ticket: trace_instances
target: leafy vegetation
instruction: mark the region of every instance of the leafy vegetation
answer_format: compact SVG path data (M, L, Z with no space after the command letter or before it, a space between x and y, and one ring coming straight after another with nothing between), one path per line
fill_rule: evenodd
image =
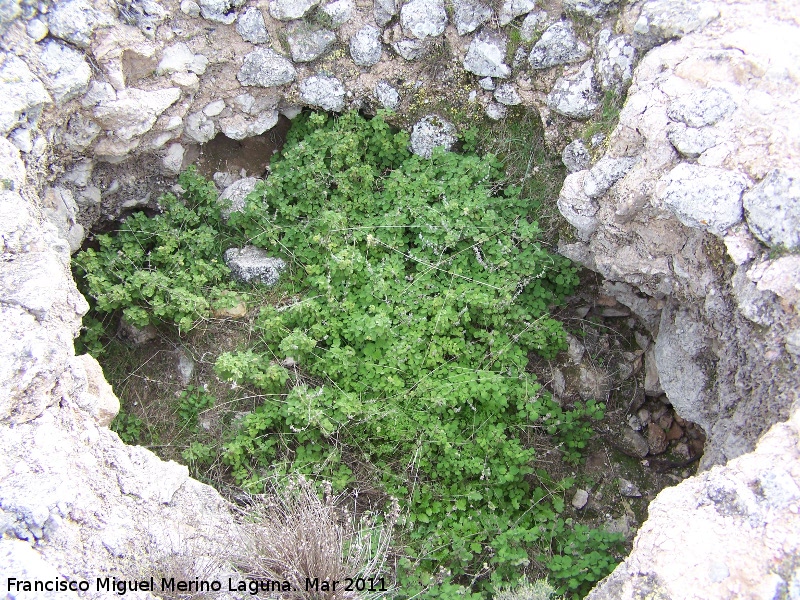
M258 494L271 482L297 472L331 482L336 490L364 489L381 498L399 497L405 516L398 525L396 598L479 598L517 579L523 571L549 576L558 593L581 594L613 567L617 536L576 524L566 517L564 494L575 482L571 479L554 480L537 464L532 442L537 436L552 435L568 462L577 462L592 432L591 422L603 416L604 405L592 402L566 409L556 404L527 369L531 355L550 358L566 347L564 329L549 313L579 283L574 266L540 246L536 209L504 176L503 165L495 156L436 152L429 161L409 154L407 133L393 131L380 116L367 120L353 113L335 119L322 114L299 116L268 180L249 195L245 209L222 224L213 188L191 171L182 176L183 199L165 195L160 216L130 216L117 236L99 236L99 249L82 252L75 261L97 313L119 311L134 325L168 321L185 332L221 302L230 301L228 272L220 257L225 247L246 241L284 256L292 266L285 276L300 293L277 305L263 305L254 321L249 346L219 355L215 368L218 376L259 397L259 404L234 424L222 447L222 459L235 483ZM199 388L189 388L178 401L177 417L185 427L195 428L198 413L211 407L215 398ZM214 447L193 441L182 455L192 465L214 462ZM131 430L126 417L116 430ZM470 151L475 134L463 144Z

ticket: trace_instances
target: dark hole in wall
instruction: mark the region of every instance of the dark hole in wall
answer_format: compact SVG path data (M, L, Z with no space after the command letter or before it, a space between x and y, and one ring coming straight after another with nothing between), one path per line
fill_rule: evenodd
M262 177L273 155L283 147L291 124L291 120L280 114L277 124L271 129L260 135L238 140L231 139L221 133L207 143L187 150L183 165L196 164L200 173L205 177L210 179L217 172L225 172L239 175L243 168L249 176Z

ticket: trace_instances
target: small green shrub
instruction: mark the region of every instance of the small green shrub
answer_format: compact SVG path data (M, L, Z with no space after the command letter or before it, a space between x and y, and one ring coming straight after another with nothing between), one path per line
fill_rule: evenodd
M141 419L127 412L120 410L120 411L110 425L110 429L118 434L121 440L127 444L137 444L141 442L142 430L144 423Z
M197 424L197 418L200 413L213 407L217 399L201 387L193 386L188 386L180 395L178 403L178 415L182 426L194 428Z
M167 193L159 200L163 212L151 218L142 212L129 215L114 235L97 235L96 240L98 247L79 252L74 258L76 277L84 294L90 298L94 315L119 311L128 322L139 327L161 321L176 325L182 331L188 331L198 319L208 316L212 307L230 300L226 292L234 285L229 282L229 270L221 257L233 237L231 230L222 224L215 186L203 179L191 168L178 179L185 191L180 199ZM97 332L90 330L91 336L86 343L93 343Z

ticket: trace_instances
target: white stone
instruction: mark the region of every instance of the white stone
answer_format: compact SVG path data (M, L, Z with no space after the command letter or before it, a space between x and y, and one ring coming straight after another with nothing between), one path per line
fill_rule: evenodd
M494 92L494 97L497 102L507 106L515 106L520 104L522 100L516 88L513 84L501 84Z
M424 158L430 158L434 148L441 147L448 152L456 141L455 128L451 123L436 115L427 115L421 119L413 126L410 141L412 154L413 153Z
M531 50L528 60L533 69L544 69L563 64L580 62L589 56L590 51L588 46L578 39L571 22L560 21L548 27Z
M261 10L256 7L248 7L239 17L236 24L236 30L244 41L257 44L269 43L269 34Z
M504 0L498 15L498 19L500 26L504 26L511 22L515 18L531 11L535 8L535 0Z
M318 5L320 0L270 0L269 5L269 11L272 17L278 20L283 21L299 19L306 15L310 10Z
M316 75L306 79L301 82L299 87L301 100L312 106L315 106L327 111L340 112L344 109L345 87L338 78L326 76Z
M243 65L237 75L237 79L242 85L249 86L273 87L292 82L296 77L296 72L291 62L271 49L259 48L251 52L245 56Z
M749 185L748 179L743 175L727 170L681 163L660 179L657 188L657 195L666 207L673 211L680 221L690 227L704 229L721 236L725 234L726 230L742 220L742 193Z
M43 81L58 105L71 99L87 90L91 74L91 69L81 53L67 46L55 41L50 41L44 47L40 59L44 66L47 74Z
M235 9L243 5L246 0L198 0L202 17L208 20L226 25L232 24L236 19L236 14Z
M523 21L520 27L520 37L523 42L530 42L544 29L549 17L545 11L536 11L528 14Z
M287 35L287 39L293 62L310 62L318 58L326 53L332 48L336 41L336 34L328 30L313 30L308 28L303 24L291 30Z
M212 102L206 105L203 109L203 113L208 117L214 117L219 115L225 109L226 105L224 100L220 99Z
M421 40L431 37L437 37L443 33L447 22L447 14L445 10L443 0L410 0L403 5L400 11L400 19L403 30L409 34Z
M770 246L781 246L791 249L800 248L800 177L783 170L775 169L743 196L743 205L748 225L756 237Z
M26 26L26 34L36 42L40 41L48 35L49 31L47 24L42 18L36 18L29 21Z
M503 120L507 115L508 111L507 107L503 105L496 102L490 102L485 109L485 113L487 117L495 121Z
M54 5L48 15L49 34L82 48L87 48L90 44L93 32L98 27L109 23L108 18L95 9L88 0L70 0L66 2L59 2Z
M134 88L129 88L119 92L115 100L100 103L94 108L93 115L97 122L106 130L113 131L116 137L123 141L127 141L148 131L153 127L159 115L180 98L181 92L179 88L169 88L153 91L146 91Z
M172 143L167 149L162 159L162 164L169 173L177 175L182 171L185 149L180 143Z
M214 121L209 119L201 110L186 116L184 120L184 134L198 143L203 144L213 139L216 134L216 127Z
M576 74L559 78L546 98L547 106L552 110L562 115L576 119L586 119L590 117L600 108L601 102L599 91L595 83L592 61L587 61Z
M453 0L453 21L459 35L465 35L474 31L492 17L492 10L488 5L478 0Z
M53 101L42 82L30 70L23 60L7 52L4 56L0 56L0 89L0 134L6 134L18 126L36 123L44 105Z
M379 62L382 54L381 35L381 31L377 28L370 25L366 25L359 30L350 40L350 53L353 60L357 65L364 67L369 67L374 65Z
M510 67L504 63L506 54L507 40L504 36L484 31L474 37L469 47L463 63L464 69L481 77L487 77L508 78L511 73Z
M334 2L330 2L322 7L322 11L330 18L332 27L337 28L348 22L352 17L354 9L354 5L352 0L335 0Z
M391 110L396 110L400 103L400 96L396 89L387 82L385 81L379 81L375 87L375 94L378 101L382 107Z

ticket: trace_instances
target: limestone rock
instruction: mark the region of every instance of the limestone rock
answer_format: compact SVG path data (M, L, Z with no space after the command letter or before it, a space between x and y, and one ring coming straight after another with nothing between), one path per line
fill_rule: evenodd
M95 29L101 26L109 24L109 20L97 10L86 0L69 0L69 1L55 3L48 15L48 25L50 33L55 37L62 39L81 48L87 48L91 42L92 35Z
M707 230L717 235L723 235L727 229L740 222L742 218L742 193L749 185L746 177L728 170L681 163L674 168L658 182L658 196L665 206L672 210L681 222L688 226Z
M182 42L178 42L167 47L164 50L156 71L159 74L170 74L178 72L186 73L189 72L201 75L205 73L208 63L208 58L201 54L194 54L186 43Z
M199 144L203 144L213 139L217 132L216 126L213 120L209 119L207 115L202 111L197 111L188 115L184 120L184 134Z
M256 44L264 44L269 42L269 34L261 10L256 7L248 7L239 17L236 23L236 30L244 41Z
M611 30L605 29L598 33L595 56L595 70L600 87L604 90L610 90L617 94L621 94L626 86L631 82L637 53L627 35L612 36Z
M589 168L590 162L590 156L585 144L582 139L576 139L569 143L564 149L561 156L563 164L567 167L568 172L573 173Z
M644 458L649 453L649 446L647 442L641 434L628 427L623 427L622 436L620 440L620 444L625 451L630 454L639 458Z
M36 18L29 21L26 26L26 32L28 36L36 42L38 42L45 38L49 34L49 29L46 21L40 18Z
M571 22L560 21L547 28L530 52L528 60L533 69L544 69L563 64L582 62L590 53L589 47L577 38Z
M571 502L571 505L577 510L584 508L588 502L589 494L586 490L578 489L575 493Z
M18 18L22 13L19 0L14 0L12 1L7 1L0 4L0 35L4 34L12 22Z
M246 0L198 0L202 17L208 20L226 25L232 24L236 19L236 14L235 9L243 5Z
M310 62L318 58L329 51L336 41L336 34L331 31L323 29L319 30L311 30L304 26L300 26L290 31L287 36L287 40L289 45L293 62Z
M283 21L299 19L305 16L310 10L318 5L320 0L270 0L269 5L269 10L272 17L278 20Z
M396 89L387 82L382 80L377 83L375 87L375 94L378 101L382 107L392 110L396 110L400 103L400 96Z
M441 147L448 152L456 141L455 128L451 123L436 115L428 115L419 120L413 127L410 138L411 152L424 158L430 158L435 147Z
M393 17L397 15L399 11L398 0L374 0L374 16L376 23L379 27L383 27L389 23Z
M747 223L754 235L769 246L782 246L793 249L800 247L800 178L782 170L775 169L742 197Z
M496 87L494 82L491 77L485 77L480 79L478 83L481 89L488 91L493 91Z
M481 77L489 77L508 78L511 73L510 67L504 63L506 55L507 39L502 35L487 31L483 31L473 38L463 62L464 69Z
M552 110L564 116L576 119L589 119L600 107L601 98L595 82L592 61L587 61L575 75L560 77L547 97L547 106Z
M323 6L322 9L323 13L327 15L331 22L332 28L337 28L348 22L351 18L355 7L352 0L336 0Z
M636 485L632 482L628 480L623 478L619 478L618 480L620 495L627 497L641 497L642 495L640 491Z
M678 152L685 157L690 158L697 158L710 148L714 147L718 142L717 136L712 128L708 127L699 128L689 127L682 123L671 123L668 128L667 133L667 137Z
M447 14L445 10L443 0L410 0L403 5L400 11L400 19L403 30L409 34L421 40L431 37L437 37L443 33L447 22Z
M544 29L549 17L545 11L534 11L527 14L520 27L520 37L523 42L532 42Z
M67 46L55 41L50 41L44 47L40 59L47 74L44 79L45 84L55 100L59 104L71 99L87 90L91 73L91 69L81 53Z
M618 0L565 0L563 5L565 10L569 13L580 15L586 17L595 18L604 16L617 8Z
M580 239L587 240L599 225L596 216L599 209L599 204L585 193L585 182L589 171L584 170L569 175L565 180L557 202L557 207L564 218L577 230L577 234Z
M92 356L86 354L75 357L75 361L79 363L85 372L86 378L86 391L80 398L81 407L94 417L99 427L108 427L120 411L120 403L104 376L101 366Z
M258 48L246 55L242 66L237 76L238 81L245 86L273 87L292 82L296 77L296 72L291 62L271 49L263 48Z
M485 109L485 113L491 120L498 121L507 117L508 111L507 107L505 105L494 102L490 102Z
M500 103L507 106L515 106L520 104L522 100L516 88L513 84L503 84L498 86L494 93L495 100Z
M492 17L492 11L490 7L479 0L453 0L453 21L459 35L465 35L474 31Z
M338 78L319 75L315 75L302 81L299 87L300 91L300 96L303 101L313 106L317 106L327 111L341 112L344 108L344 101L346 92L344 86Z
M588 364L582 363L579 367L578 392L583 400L592 400L605 401L611 389L611 379L608 373L604 370Z
M245 206L245 200L249 193L252 192L256 185L260 180L253 177L247 177L238 180L227 187L220 195L217 201L223 206L221 213L223 219L227 220L233 212L242 212Z
M166 150L162 158L162 165L167 172L178 176L183 169L183 161L185 154L185 149L180 143L172 143Z
M644 391L647 396L656 397L663 395L663 390L660 384L658 368L654 350L654 347L650 346L645 353L645 368Z
M45 219L55 227L61 237L68 243L71 254L76 252L80 248L85 236L84 228L77 220L78 208L72 192L68 189L62 187L46 188L43 195L42 212Z
M21 125L35 125L44 105L53 101L43 83L31 72L26 63L12 54L6 53L0 57L0 104L0 134L4 135Z
M675 38L680 38L690 33L701 29L711 22L719 17L719 10L710 2L689 2L685 0L647 0L642 6L640 15L634 26L634 38L639 48L648 49Z
M697 91L672 103L667 112L668 116L674 121L678 121L690 127L702 127L714 124L727 117L736 109L736 105L729 93L722 89L716 88L711 88Z
M417 60L427 55L430 50L430 46L427 41L415 39L409 40L400 40L392 44L392 47L398 55L407 61L412 61Z
M180 98L181 92L179 88L167 88L154 91L146 91L134 88L127 88L117 93L116 99L98 104L93 111L94 118L103 127L113 131L119 139L126 141L143 134L151 129L160 115Z
M224 255L225 263L231 269L231 273L234 279L243 283L261 283L268 286L272 286L278 281L280 274L285 268L283 259L271 257L262 249L252 246L246 246L242 248L229 248Z
M350 53L353 60L357 65L364 67L369 67L379 62L382 54L381 35L381 31L375 27L368 25L359 30L350 40Z
M224 117L219 120L219 126L226 137L237 140L241 140L250 137L260 135L275 126L279 118L279 112L272 107L264 107L263 111L256 111L256 117L248 117L241 114L237 114L228 117Z
M636 158L611 158L606 156L601 159L591 168L584 181L584 191L589 198L597 198L603 194L629 171L636 162Z
M533 10L536 5L535 0L504 0L504 1L500 8L498 15L498 21L501 27L506 25L511 22L514 18L525 14Z

